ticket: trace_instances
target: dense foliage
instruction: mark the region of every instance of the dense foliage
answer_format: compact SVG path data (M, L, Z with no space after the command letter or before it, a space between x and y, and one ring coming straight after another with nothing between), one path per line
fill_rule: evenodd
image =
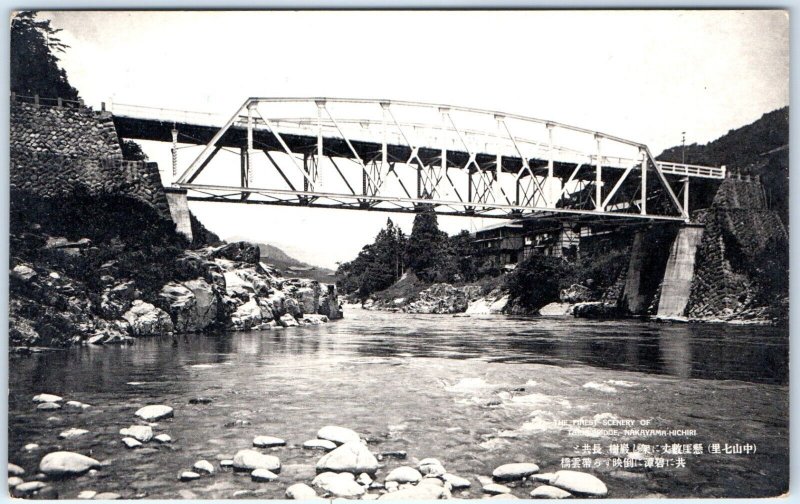
M339 288L343 293L356 294L361 299L388 288L398 281L407 270L424 284L436 282L465 282L476 278L478 269L473 252L473 237L465 230L451 237L438 228L438 220L432 207L426 206L415 217L411 233L408 237L389 219L386 227L380 231L373 243L363 247L358 256L354 260L341 264L337 272L340 279L338 283Z
M11 91L21 95L30 96L37 94L43 97L79 100L78 91L70 85L65 70L59 67L56 53L63 52L68 46L62 42L57 35L61 30L52 28L49 21L38 20L36 11L23 11L14 16L11 22L10 53L10 77Z
M147 161L148 157L142 149L140 144L132 140L123 139L120 143L121 148L123 157L125 160L138 161Z
M339 289L346 293L357 293L360 297L365 297L374 292L387 288L400 278L405 268L404 257L406 238L400 228L395 226L389 218L386 227L379 232L374 242L364 247L353 261L341 264L336 272L339 277Z

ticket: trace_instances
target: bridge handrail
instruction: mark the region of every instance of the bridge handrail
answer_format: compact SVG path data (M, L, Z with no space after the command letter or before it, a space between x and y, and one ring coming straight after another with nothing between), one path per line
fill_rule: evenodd
M726 174L726 166L716 167L669 162L657 161L658 166L664 173L680 175L692 175L696 177L709 178L725 178Z

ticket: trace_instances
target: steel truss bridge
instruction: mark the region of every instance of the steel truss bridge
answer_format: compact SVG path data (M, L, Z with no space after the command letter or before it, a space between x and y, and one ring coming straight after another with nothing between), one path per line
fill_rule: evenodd
M689 221L689 180L708 181L725 178L725 168L658 162L645 144L562 123L506 113L435 104L382 100L319 98L249 98L228 117L117 104L110 108L120 138L172 142L173 185L187 190L189 200L197 201L297 206L415 213L426 205L441 214L479 217L564 219L572 222ZM188 165L178 160L189 147L195 150Z

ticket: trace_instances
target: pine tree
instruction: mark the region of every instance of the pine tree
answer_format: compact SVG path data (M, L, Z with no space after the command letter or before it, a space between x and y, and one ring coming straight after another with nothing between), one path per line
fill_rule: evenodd
M78 91L70 85L65 71L59 67L56 53L63 53L68 46L61 41L57 35L61 30L52 28L49 21L36 20L36 11L23 11L14 16L11 23L10 54L10 75L11 91L21 95L31 96L37 94L43 97L60 98L68 100L79 100Z
M411 233L406 244L406 260L409 268L421 279L428 282L434 281L438 275L436 269L440 262L443 246L447 239L447 234L439 230L437 217L432 205L424 205L415 217Z

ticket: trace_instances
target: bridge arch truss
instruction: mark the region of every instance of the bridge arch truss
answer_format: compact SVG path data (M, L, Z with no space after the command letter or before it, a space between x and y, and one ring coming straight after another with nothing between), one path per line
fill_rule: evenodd
M443 214L504 218L543 217L598 220L631 219L682 221L689 219L689 179L724 179L725 168L657 162L645 144L566 124L512 114L463 107L402 101L324 98L248 98L220 127L206 128L208 138L199 154L173 183L187 190L192 200L407 212L414 212L426 204ZM220 152L237 154L239 163L222 162ZM185 122L173 127L173 143L179 129L200 127Z

